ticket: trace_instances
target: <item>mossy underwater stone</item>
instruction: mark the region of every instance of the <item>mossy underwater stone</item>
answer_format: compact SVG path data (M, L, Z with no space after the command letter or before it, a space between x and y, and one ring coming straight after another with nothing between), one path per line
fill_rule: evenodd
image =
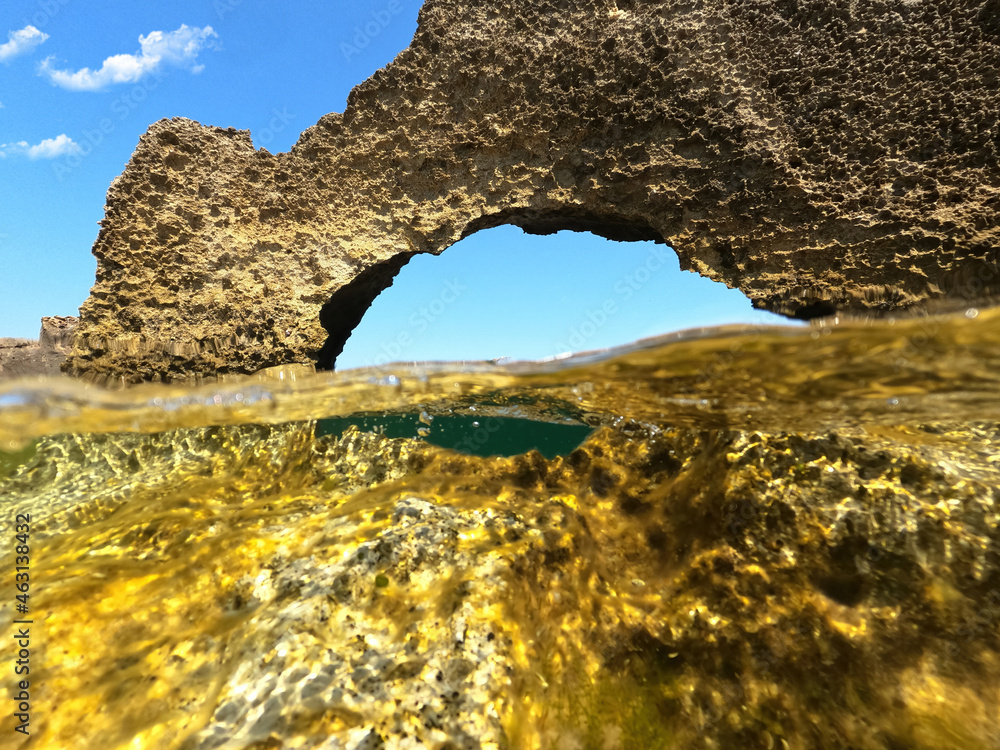
M862 748L874 750L996 747L1000 650L998 469L987 448L1000 438L996 423L959 429L939 424L907 441L856 434L795 435L676 429L639 433L602 428L568 456L547 460L535 452L501 459L467 456L416 441L348 430L340 437L313 438L313 424L195 429L155 435L49 437L1 488L12 509L64 500L35 533L34 607L49 644L37 654L36 747L92 747L96 743L185 748L453 747L458 748ZM954 451L959 437L970 447L963 456Z

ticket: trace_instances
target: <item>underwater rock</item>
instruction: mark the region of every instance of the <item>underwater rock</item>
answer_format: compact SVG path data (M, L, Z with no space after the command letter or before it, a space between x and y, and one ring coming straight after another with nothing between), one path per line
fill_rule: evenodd
M152 124L108 194L105 219L93 250L98 260L97 282L83 308L70 369L96 378L155 379L195 373L248 372L279 363L312 361L330 367L371 302L415 252L439 253L463 237L486 227L512 223L534 234L573 228L615 239L668 242L686 268L739 288L760 308L803 318L839 313L879 314L935 304L965 305L999 293L1000 40L995 2L943 3L770 0L755 2L554 2L427 0L411 45L351 93L344 112L325 115L286 154L254 149L249 132L206 127L182 118Z
M996 748L1000 742L996 688L1000 681L1000 469L995 459L1000 424L940 425L809 435L690 429L601 428L569 455L548 460L534 452L507 458L467 456L412 440L348 430L341 436L315 437L312 423L187 429L154 435L48 436L0 488L8 513L51 507L33 534L32 613L48 644L34 655L33 747L259 748L688 748L893 749ZM0 612L10 614L11 596L0 599ZM0 555L14 537L0 533Z
M42 375L59 375L61 367L70 352L74 332L78 322L77 318L68 316L42 317L40 337L37 341L28 339L0 338L0 379Z

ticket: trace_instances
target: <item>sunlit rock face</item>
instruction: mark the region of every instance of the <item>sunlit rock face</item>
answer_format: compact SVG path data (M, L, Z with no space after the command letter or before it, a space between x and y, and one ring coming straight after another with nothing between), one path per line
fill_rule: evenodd
M0 484L7 516L35 509L32 615L45 640L33 657L33 737L25 747L260 748L829 748L996 748L998 733L1000 539L996 423L802 435L695 429L602 428L567 456L548 460L533 452L509 458L476 458L418 442L349 430L342 436L316 438L310 422L282 425L193 428L152 435L59 436L45 438Z
M622 240L654 239L674 246L683 266L742 289L758 307L805 318L834 313L882 313L933 304L959 305L1000 292L997 264L1000 34L995 2L856 2L820 0L577 2L427 0L411 47L351 93L345 112L326 115L286 154L254 149L249 133L206 127L181 119L159 121L143 136L124 173L111 185L99 240L97 281L85 306L69 369L101 379L142 379L250 371L285 362L331 364L370 303L415 252L437 253L478 229L510 222L537 234L575 228Z

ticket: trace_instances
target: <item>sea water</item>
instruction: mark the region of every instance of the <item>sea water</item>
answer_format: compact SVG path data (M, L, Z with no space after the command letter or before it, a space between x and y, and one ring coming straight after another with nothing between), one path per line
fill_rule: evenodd
M428 363L324 374L293 366L194 386L145 385L114 392L65 378L0 383L0 617L27 645L0 648L0 683L10 700L0 719L3 746L39 748L445 748L1000 748L1000 312L971 310L957 315L797 328L721 328L685 332L609 350L542 362Z

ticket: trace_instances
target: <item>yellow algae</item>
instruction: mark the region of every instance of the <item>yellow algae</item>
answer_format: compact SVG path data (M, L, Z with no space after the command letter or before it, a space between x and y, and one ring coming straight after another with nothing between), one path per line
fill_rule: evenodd
M169 417L193 422L175 430L46 434L0 481L5 514L33 512L31 612L44 635L32 653L33 734L19 746L34 748L312 748L321 744L515 748L755 747L890 750L900 747L995 748L1000 677L997 464L993 459L1000 429L981 405L987 389L955 399L956 407L881 433L857 423L873 404L858 405L833 428L824 412L792 415L746 429L722 406L707 417L666 407L687 382L665 382L671 361L714 350L703 341L685 351L641 350L630 353L629 377L586 364L583 375L554 370L529 375L473 371L457 398L452 373L447 387L352 385L358 403L463 411L478 392L499 409L525 408L536 419L560 419L549 398L586 377L585 417L599 427L580 446L552 459L537 452L485 458L354 428L319 438L313 421L286 421L289 414L323 416L339 386L304 373L277 399L240 407L259 424L198 425L216 406ZM0 605L9 617L13 584L2 581ZM4 691L12 688L9 651L0 665ZM780 430L795 416L820 429ZM778 390L809 381L797 371ZM975 401L982 419L970 422L965 411ZM735 390L730 399L746 407L748 391ZM316 411L305 408L306 393L318 397ZM134 395L114 396L126 412Z

